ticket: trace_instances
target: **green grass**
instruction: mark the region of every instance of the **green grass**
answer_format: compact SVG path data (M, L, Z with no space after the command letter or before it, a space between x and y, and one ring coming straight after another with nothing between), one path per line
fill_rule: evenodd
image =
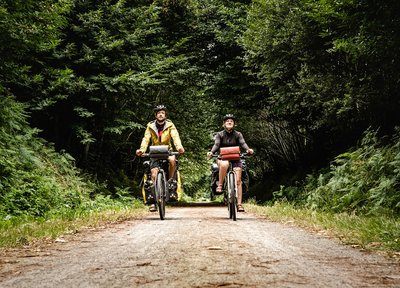
M132 205L127 205L123 206L119 205L103 207L99 209L87 210L70 210L60 211L51 215L39 218L29 217L18 217L7 220L0 221L0 248L12 248L30 245L36 245L48 242L69 234L74 234L89 229L97 228L131 219L140 217L145 214L147 210L143 204L137 202Z
M379 251L395 257L400 257L400 219L396 219L383 216L365 216L349 215L344 213L338 214L314 211L309 209L299 208L295 207L289 203L276 203L272 205L257 205L250 202L246 204L246 210L273 221L289 224L320 232L339 239L344 243L359 248L374 251Z

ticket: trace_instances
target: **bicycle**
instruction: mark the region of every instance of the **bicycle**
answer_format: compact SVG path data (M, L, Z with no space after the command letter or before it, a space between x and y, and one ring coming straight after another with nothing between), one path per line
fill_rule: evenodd
M211 165L211 172L210 195L210 201L214 201L217 195L216 190L218 183L219 168L216 162L214 161ZM241 160L242 160L242 192L244 195L247 191L248 193L249 183L249 177L247 169L246 158L243 157Z
M172 155L179 156L179 152L173 152L169 150L167 145L160 145L156 146L149 146L149 153L144 153L141 157L148 157L152 161L159 161L157 175L154 183L153 184L150 176L144 185L149 192L148 194L146 190L146 195L147 201L151 202L155 201L159 214L161 220L165 220L165 206L168 201L169 203L170 197L169 184L167 180L166 171L168 171L168 164L169 166L168 157ZM146 161L144 164L150 173L150 162ZM173 178L175 179L177 174L178 164Z
M232 165L232 161L229 161L229 167L226 175L224 179L223 194L224 192L224 203L225 201L228 207L229 217L229 218L236 222L237 219L237 215L236 217L237 209L236 211L237 205L237 199L238 195L237 184L237 177ZM243 160L247 157L247 153L241 153L240 155L240 159ZM212 158L216 159L220 157L218 154L213 154ZM214 167L214 168L211 169L215 169L215 165L211 167ZM215 194L216 193L212 191L212 193L214 193Z

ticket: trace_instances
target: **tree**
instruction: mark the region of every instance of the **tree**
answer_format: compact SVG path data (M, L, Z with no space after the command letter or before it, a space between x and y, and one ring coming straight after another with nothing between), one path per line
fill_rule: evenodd
M399 123L398 108L398 84L394 79L398 78L398 72L393 67L398 58L398 34L392 32L399 28L393 11L397 11L399 5L394 1L380 3L369 1L316 1L299 0L295 1L256 0L249 12L249 18L242 42L246 54L245 58L249 73L258 77L257 83L266 88L263 102L267 110L268 120L274 123L287 123L289 130L302 134L308 139L307 149L313 156L313 163L332 157L355 143L365 129L369 126L382 127L384 131L389 132ZM286 143L290 146L290 138L286 138Z

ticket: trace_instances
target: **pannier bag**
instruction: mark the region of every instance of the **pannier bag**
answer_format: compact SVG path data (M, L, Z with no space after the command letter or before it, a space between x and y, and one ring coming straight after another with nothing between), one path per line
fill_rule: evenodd
M238 146L234 146L230 147L224 147L220 148L220 158L223 160L240 160L240 147Z
M213 162L211 166L211 188L212 196L216 194L216 190L218 183L219 173L219 169L217 163Z
M153 159L168 159L169 155L169 146L167 145L156 145L154 146L150 146L149 149L149 157Z
M151 176L146 173L143 175L142 186L142 193L145 205L146 204L154 204L156 203L155 199L153 183L151 180Z

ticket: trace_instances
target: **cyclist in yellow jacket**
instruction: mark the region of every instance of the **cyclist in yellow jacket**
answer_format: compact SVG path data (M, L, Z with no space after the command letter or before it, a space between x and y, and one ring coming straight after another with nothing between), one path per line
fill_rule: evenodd
M136 150L136 155L140 156L145 153L150 143L153 145L168 145L172 149L173 145L179 153L183 154L185 151L181 143L178 131L172 121L166 118L167 109L165 105L159 105L154 108L155 114L155 120L151 121L147 124L146 130L139 149ZM173 181L173 178L175 174L176 166L176 158L174 155L168 157L169 165L169 182ZM151 165L151 177L154 183L157 175L158 170L157 161L154 161ZM152 207L149 208L152 210Z

